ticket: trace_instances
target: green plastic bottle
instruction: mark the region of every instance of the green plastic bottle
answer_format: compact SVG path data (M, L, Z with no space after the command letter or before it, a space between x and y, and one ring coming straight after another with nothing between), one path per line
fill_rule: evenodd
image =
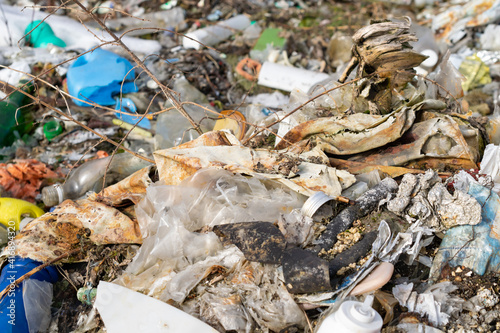
M26 113L28 107L25 105L30 103L31 99L19 91L14 91L8 98L0 99L0 147L10 146L15 140L17 136L13 134L16 132L21 136L30 131L33 125L32 122L27 118L31 118ZM28 84L21 89L24 91L31 94L33 90L33 84Z

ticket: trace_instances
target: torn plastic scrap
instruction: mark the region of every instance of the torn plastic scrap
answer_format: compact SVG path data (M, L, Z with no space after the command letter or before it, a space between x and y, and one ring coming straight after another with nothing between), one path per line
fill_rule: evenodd
M306 162L301 156L296 154L271 151L263 149L253 149L242 146L198 146L191 148L179 148L156 151L154 155L160 177L165 183L174 185L203 168L216 168L249 175L258 175L270 179L275 179L296 192L309 196L318 191L325 192L328 196L336 197L340 195L342 190L350 186L356 181L355 177L348 172L323 165Z
M342 155L353 154L365 151L382 146L399 138L407 130L411 127L415 118L415 114L414 110L408 108L398 112L393 112L386 115L369 115L362 113L357 113L350 115L315 119L300 124L289 131L275 148L280 149L286 148L291 143L295 143L306 139L310 139L318 145L325 151L332 154Z
M14 240L16 255L42 262L47 262L73 250L79 246L81 237L87 238L96 245L109 244L142 244L142 237L137 223L116 209L94 201L84 199L74 202L68 199L58 206L53 212L45 214L29 223ZM6 248L1 257L11 255Z
M468 185L468 194L475 198L482 207L481 214L481 223L474 226L466 225L455 227L447 231L433 262L430 273L430 277L435 280L439 278L443 266L446 263L453 267L461 265L470 268L477 274L482 275L488 272L500 272L500 198L496 193L486 187L482 186L477 181L471 181Z

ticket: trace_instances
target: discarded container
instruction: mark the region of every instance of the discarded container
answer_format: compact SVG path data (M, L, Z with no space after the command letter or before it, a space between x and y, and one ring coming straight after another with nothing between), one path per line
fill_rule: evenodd
M52 120L44 124L43 128L43 132L46 138L49 142L57 136L63 132L63 127L62 127L60 122L56 120Z
M180 7L176 7L169 10L160 11L132 17L127 16L125 17L114 19L109 19L105 21L106 26L110 28L113 31L127 31L127 36L138 36L153 33L150 29L154 30L161 29L182 30L186 27L185 18L185 10Z
M21 88L21 91L15 91L6 99L0 101L0 125L0 147L8 146L12 144L16 138L15 132L19 133L16 137L20 137L31 129L32 125L28 120L26 116L26 106L31 99L21 92L22 91L29 94L33 91L33 87L30 83Z
M137 88L133 81L135 76L133 66L128 60L109 51L99 48L82 55L68 68L67 79L68 91L74 97L73 100L78 106L89 106L93 103L104 105L112 105L116 103L114 95L136 92Z
M8 292L0 301L0 331L5 333L32 332L41 332L46 331L50 323L51 315L50 308L52 301L52 283L58 282L58 274L56 268L49 266L32 275L29 279L24 280L17 288L15 284L16 280L42 264L28 258L10 257L7 264L3 269L0 278L0 290L4 290L8 287Z
M151 123L147 117L142 118L142 115L134 116L117 112L116 111L116 115L118 119L122 120L127 123L135 125L138 122L137 126L147 129L151 129ZM137 108L134 102L129 98L117 98L116 100L115 109L121 111L131 113L137 113Z
M306 92L317 83L327 79L329 75L325 73L317 72L299 68L268 62L264 62L260 70L257 84L265 86L290 92L294 89L299 89L304 92Z
M0 198L0 223L4 225L8 228L11 227L15 227L16 230L19 230L19 226L24 214L28 214L32 217L39 217L45 213L42 209L33 204L23 200L12 198Z
M116 284L101 281L98 286L95 305L104 323L107 332L112 333L135 332L146 332L151 333L170 332L187 333L185 332L210 333L218 333L216 330L198 319L164 302L134 291Z
M60 47L66 47L66 44L63 40L56 36L49 24L44 21L40 20L36 20L31 23L26 27L25 34L27 34L27 41L33 45L33 47L38 48L40 47L45 48L51 44Z
M159 114L156 124L155 149L161 149L168 148L196 139L199 135L197 131L193 129L191 125L187 119L175 109ZM195 122L200 124L201 131L210 131L214 126L214 121L209 118L213 118L218 113L215 111L211 112L207 110L212 110L207 97L195 87L189 83L185 76L180 76L174 79L173 90L179 94L179 98L181 102L189 102L198 104L204 107L204 108L191 104L184 104L183 107L188 112ZM172 106L168 102L166 107Z
M235 33L235 31L241 31L247 28L251 23L250 19L245 15L239 15L224 21L218 23L218 24L210 26L185 34L183 41L183 46L186 48L193 48L198 50L204 46L213 46L225 40Z
M324 320L316 333L350 333L354 332L361 333L375 333L380 332L383 324L382 317L372 307L374 296L368 295L363 303L356 301L345 301L341 304L339 309Z
M85 163L72 172L70 176L63 185L57 184L43 188L42 193L42 199L47 207L51 207L56 205L67 199L76 199L82 196L89 191L93 191L98 192L102 189L104 176L107 170L106 180L111 181L124 178L150 164L139 158L125 153L94 160ZM109 163L109 167L106 171L106 169Z

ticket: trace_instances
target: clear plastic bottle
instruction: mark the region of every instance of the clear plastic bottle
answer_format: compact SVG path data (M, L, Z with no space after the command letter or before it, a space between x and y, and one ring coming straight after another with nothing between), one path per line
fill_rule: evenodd
M162 113L158 116L156 124L155 149L166 149L197 138L199 135L186 118L175 109ZM198 123L203 132L213 129L217 115L204 109L207 108L213 110L208 101L207 97L200 91L196 87L192 86L184 76L178 76L173 83L173 90L179 94L179 100L182 101L197 103L205 108L191 104L183 104L184 108L196 123ZM167 103L166 107L170 107L171 103Z
M59 184L48 186L42 189L42 200L46 206L51 207L56 205L67 199L76 199L81 197L89 191L99 192L102 188L103 182L103 178L106 172L106 168L112 156L107 156L109 157L93 160L85 163L74 170L63 185ZM126 153L122 153L114 156L107 171L106 178L106 184L120 180L141 169L151 164L139 158Z
M210 26L205 27L192 32L187 33L183 39L183 46L186 48L193 48L198 50L204 46L202 45L213 46L227 39L237 31L242 31L252 24L250 20L246 15L238 15L229 19Z

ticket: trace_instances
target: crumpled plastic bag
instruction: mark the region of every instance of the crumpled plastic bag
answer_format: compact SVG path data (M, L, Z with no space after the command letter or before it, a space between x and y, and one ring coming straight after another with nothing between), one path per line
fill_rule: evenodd
M233 273L223 282L215 286L200 287L197 291L202 294L200 298L202 302L200 314L202 318L213 323L218 321L226 330L231 327L238 332L252 332L256 330L248 328L256 325L263 329L279 332L288 327L295 325L302 329L306 323L304 314L279 278L275 265L264 265L253 262L245 262L235 268Z
M132 289L148 290L148 295L159 296L174 275L186 269L190 266L217 254L223 248L218 238L213 232L202 232L216 225L239 222L260 221L278 221L282 214L286 215L295 209L302 207L306 197L288 189L275 181L257 177L245 177L241 175L234 175L228 171L212 169L205 169L199 171L178 185L164 185L160 182L148 187L145 199L135 207L141 232L144 237L143 243L136 256L126 270L125 285ZM309 224L303 224L304 232L297 231L298 235L309 234ZM183 297L175 296L179 301Z
M450 294L459 287L453 285L450 281L447 281L428 286L423 293L419 293L412 291L413 287L413 283L396 285L392 290L395 297L399 302L401 306L407 307L409 312L416 312L427 316L429 320L433 325L440 326L447 324L451 315L461 311L464 300L456 296Z

